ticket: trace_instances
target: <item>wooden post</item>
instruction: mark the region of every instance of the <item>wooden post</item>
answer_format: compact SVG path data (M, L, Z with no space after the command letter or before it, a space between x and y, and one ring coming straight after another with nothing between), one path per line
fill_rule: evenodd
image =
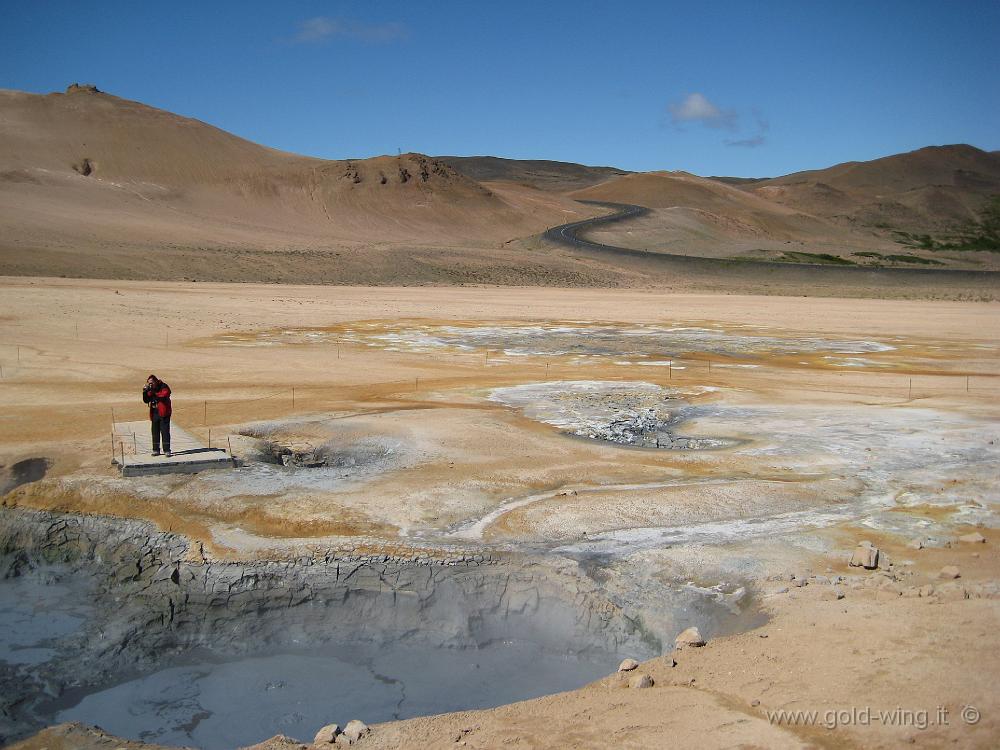
M207 400L205 400L204 403L203 420L203 424L207 426Z
M124 468L124 462L125 464L124 455L124 451L123 442L119 440L120 444L121 464L122 468Z
M668 360L668 379L672 379L672 360Z
M134 454L136 455L138 454L137 447L137 438L135 433L134 432L132 433L133 439Z
M115 427L116 421L113 407L111 408L112 424L113 428Z
M208 448L211 448L212 443L211 438L211 430L209 427L208 432Z
M111 432L112 460L114 461L115 458L114 441L115 434L113 430Z
M912 400L912 378L909 378L908 393L908 400Z
M233 458L233 454L231 444L231 440L229 435L227 435L227 443L230 457Z

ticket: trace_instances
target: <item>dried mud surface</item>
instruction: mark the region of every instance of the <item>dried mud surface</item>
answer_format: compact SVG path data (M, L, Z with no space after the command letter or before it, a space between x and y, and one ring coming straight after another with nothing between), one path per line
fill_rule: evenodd
M996 536L1000 328L994 303L858 301L564 290L282 288L7 279L1 283L10 310L0 321L4 374L0 390L0 457L8 570L28 574L51 563L84 569L102 591L149 585L112 618L121 636L153 621L169 649L211 645L211 632L243 633L253 643L282 638L289 607L267 604L298 590L302 631L352 629L364 615L424 638L449 601L470 600L492 614L504 596L528 597L502 611L545 612L528 618L578 644L641 657L655 688L627 691L612 677L580 690L490 710L381 724L363 742L373 747L518 744L645 747L672 735L681 746L929 745L990 746L1000 713L992 686L1000 669L987 636L998 614ZM177 422L203 439L230 443L243 464L236 471L124 480L110 468L109 422L143 418L137 390L150 370L172 384ZM976 704L982 721L933 726L791 726L769 721L764 710L863 706L960 709ZM86 650L68 664L92 686L103 686L118 657L147 674L160 641L136 639L128 649ZM415 590L422 606L394 611L379 594L355 611L306 603L344 600L338 560L371 577L364 591ZM852 548L865 538L882 548L890 567L870 572L846 566ZM24 748L103 742L83 729L61 728L25 741ZM52 644L27 644L9 674L44 675ZM702 627L710 645L676 654L677 667L668 667L673 635L691 623ZM51 642L80 637L74 618L93 624L103 617L65 607ZM450 632L480 643L470 623L492 620L466 611ZM56 570L38 583L76 591ZM95 535L86 545L64 532L82 525ZM955 582L936 578L945 564L961 567ZM216 601L218 583L245 605ZM975 530L985 543L958 541Z

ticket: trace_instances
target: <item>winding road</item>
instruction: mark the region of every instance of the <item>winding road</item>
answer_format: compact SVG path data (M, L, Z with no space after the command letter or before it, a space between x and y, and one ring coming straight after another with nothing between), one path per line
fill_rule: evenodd
M727 259L659 252L609 245L585 239L580 234L600 226L625 221L649 214L651 209L638 205L580 199L579 203L613 209L613 213L556 226L545 231L542 236L551 242L604 255L614 255L638 258L681 271L700 271L715 274L736 272L743 275L757 270L776 280L783 276L789 280L808 274L810 278L858 283L865 282L873 284L914 282L927 283L939 280L944 282L986 286L993 290L1000 286L1000 271L975 271L971 270L857 266L847 266L755 260L734 258Z

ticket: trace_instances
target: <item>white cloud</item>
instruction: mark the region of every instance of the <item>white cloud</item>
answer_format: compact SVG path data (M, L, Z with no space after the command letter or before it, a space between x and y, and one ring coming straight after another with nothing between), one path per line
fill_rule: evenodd
M735 111L721 109L710 101L707 97L700 93L688 94L682 101L670 103L668 107L673 124L677 126L689 123L699 123L708 127L736 130L738 117Z
M725 141L725 145L734 147L755 148L764 145L766 142L766 138L763 134L759 134L743 139L728 139Z
M337 37L348 38L374 43L387 43L406 37L406 28L399 23L369 24L325 17L314 17L299 24L299 29L292 41L303 44L323 42Z
M752 111L756 126L756 132L747 137L736 139L726 139L725 145L734 147L755 148L765 145L767 141L767 134L770 128L770 123L757 108L753 108Z

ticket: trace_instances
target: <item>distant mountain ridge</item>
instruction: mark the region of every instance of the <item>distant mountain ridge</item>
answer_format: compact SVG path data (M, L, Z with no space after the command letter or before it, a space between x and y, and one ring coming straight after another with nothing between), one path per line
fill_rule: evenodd
M47 242L81 233L89 238L118 241L124 238L144 244L161 241L259 245L312 244L316 242L432 242L440 244L494 243L539 232L577 208L567 199L517 195L517 190L491 190L439 160L418 154L335 161L297 155L255 144L206 123L98 91L94 87L71 86L66 93L41 95L0 89L0 207L13 232Z
M210 278L247 281L287 279L344 283L509 283L587 285L636 281L647 272L625 270L606 258L599 263L547 245L539 236L548 228L594 216L604 209L578 200L635 203L652 209L646 216L597 230L603 242L661 254L700 255L726 259L838 262L842 264L918 263L935 266L991 268L998 260L989 253L944 255L928 244L917 259L900 254L897 232L926 232L970 220L1000 188L1000 154L965 146L931 147L867 162L853 162L772 178L706 178L683 172L632 172L614 167L484 156L427 156L415 153L328 161L258 145L198 120L104 93L95 87L74 85L64 93L36 94L0 89L0 273L31 275L80 275L107 278Z
M811 214L857 225L921 231L942 229L974 219L992 195L1000 194L1000 152L988 152L966 144L925 147L914 151L861 162L848 162L821 169L804 171L773 178L754 180L741 180L737 178L713 178L780 204Z

